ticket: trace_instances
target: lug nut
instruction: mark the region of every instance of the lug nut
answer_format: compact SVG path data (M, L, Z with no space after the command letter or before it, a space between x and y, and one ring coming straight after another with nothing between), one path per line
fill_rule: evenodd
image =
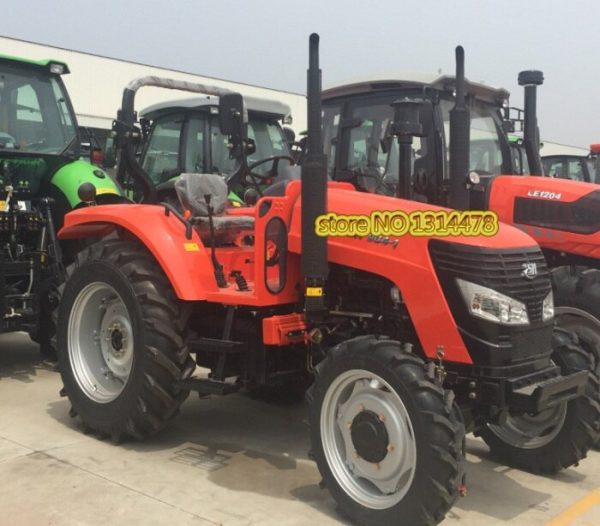
M477 398L477 394L474 392L469 392L468 397L469 399L474 400Z

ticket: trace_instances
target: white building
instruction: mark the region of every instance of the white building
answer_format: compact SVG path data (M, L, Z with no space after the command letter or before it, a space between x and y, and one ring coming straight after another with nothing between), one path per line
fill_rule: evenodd
M196 74L147 65L76 51L0 36L0 53L34 60L47 59L55 59L67 63L71 73L63 77L71 98L80 126L103 129L110 129L120 107L123 89L132 79L150 75L206 84L237 91L245 95L277 100L290 106L293 119L291 127L298 133L306 129L306 100L305 95L203 76ZM164 101L190 97L190 93L149 87L141 89L136 97L136 109L140 110L149 105Z

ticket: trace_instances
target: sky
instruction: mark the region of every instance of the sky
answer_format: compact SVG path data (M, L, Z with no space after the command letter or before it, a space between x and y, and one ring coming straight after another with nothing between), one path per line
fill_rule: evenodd
M0 35L215 77L301 93L305 93L308 40L311 31L321 35L321 64L324 86L359 76L402 71L454 73L454 47L459 44L465 47L467 79L505 88L512 92L511 105L522 106L522 90L516 82L518 72L525 69L541 69L546 79L538 94L538 114L542 139L584 147L600 140L600 0L431 0L405 1L304 0L300 2L265 0L242 1L224 0L127 0L77 1L20 0L6 5L0 20Z

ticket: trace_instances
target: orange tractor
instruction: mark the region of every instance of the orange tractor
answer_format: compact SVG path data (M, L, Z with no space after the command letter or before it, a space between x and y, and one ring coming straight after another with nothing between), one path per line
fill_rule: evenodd
M496 235L402 236L390 245L368 235L322 237L315 227L332 218L379 213L390 218L414 212L444 212L443 208L398 198L357 192L349 183L327 182L327 159L323 152L317 34L310 37L308 81L308 150L299 181L291 178L247 207L227 207L227 178L217 174L182 174L174 187L181 204L135 204L92 206L68 214L59 238L92 241L69 269L59 312L59 363L66 397L87 428L117 441L127 436L143 439L164 428L192 389L201 394L226 394L258 385L286 387L299 379L313 381L308 391L312 449L311 454L340 510L360 524L375 525L439 523L464 488L464 426L486 428L515 452L514 463L548 473L577 463L599 435L598 379L588 372L589 358L564 332L554 330L551 284L543 254L529 235L500 223ZM221 130L229 136L232 154L244 158L247 144L243 98L230 94L220 98ZM528 446L519 450L510 445L524 426L528 434ZM261 187L261 174L250 174L246 179ZM210 370L208 377L196 376L196 366ZM142 178L139 188L153 192ZM532 280L523 270L536 268Z

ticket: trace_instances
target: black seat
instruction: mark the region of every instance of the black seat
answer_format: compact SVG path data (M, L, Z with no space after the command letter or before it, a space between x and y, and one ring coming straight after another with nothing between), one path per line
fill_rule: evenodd
M204 174L184 173L175 184L175 189L183 207L191 212L192 216L191 220L204 244L210 244L212 238L211 234L208 207L205 196L210 196L210 205L214 211L212 219L214 231L214 240L216 245L223 245L234 244L241 236L253 234L254 225L254 216L243 216L225 215L228 199L228 188L222 177L217 174Z

